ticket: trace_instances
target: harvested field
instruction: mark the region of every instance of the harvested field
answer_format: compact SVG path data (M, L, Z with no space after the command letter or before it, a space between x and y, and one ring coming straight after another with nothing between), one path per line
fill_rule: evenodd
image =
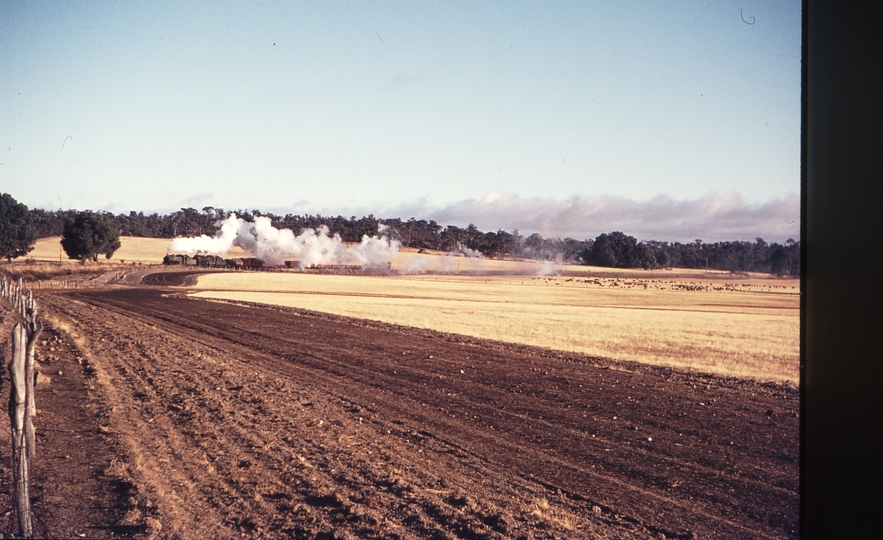
M38 532L47 536L226 537L307 538L797 538L798 395L794 386L695 373L300 310L185 298L173 288L143 287L39 293L50 337L38 347L38 369L52 381L38 385L38 452L46 455L36 474ZM86 497L67 496L72 483L82 483Z
M280 305L486 338L612 358L693 369L726 375L797 383L799 360L799 302L797 279L766 279L713 275L650 276L635 270L628 277L440 276L339 276L296 274L220 274L200 276L194 296Z
M110 260L100 256L98 263L111 264L116 262L156 264L161 263L170 239L120 236L121 246ZM36 241L34 248L25 258L37 261L53 261L58 262L60 257L62 263L71 264L80 264L76 261L71 261L60 249L60 237L47 237Z

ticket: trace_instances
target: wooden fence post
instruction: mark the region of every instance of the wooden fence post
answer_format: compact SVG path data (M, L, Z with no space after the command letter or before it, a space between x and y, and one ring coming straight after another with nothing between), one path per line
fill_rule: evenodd
M27 330L24 324L19 323L14 326L12 337L12 358L8 366L11 382L9 409L12 439L13 477L13 482L20 535L25 538L32 538L32 523L30 511L29 488L29 454L27 446L26 422L29 415L27 410L28 400L26 378Z
M12 441L13 475L13 487L19 527L19 536L23 538L32 538L33 532L29 493L29 464L35 453L35 432L33 418L36 413L34 396L35 374L35 346L43 325L37 322L37 307L30 290L25 290L21 280L16 284L0 277L0 296L13 305L11 310L23 320L14 326L12 334L12 357L8 365L11 385L9 407Z

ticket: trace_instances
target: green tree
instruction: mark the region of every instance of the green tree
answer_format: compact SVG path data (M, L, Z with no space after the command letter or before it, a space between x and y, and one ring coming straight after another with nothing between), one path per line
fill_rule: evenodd
M591 249L585 251L583 257L587 264L598 266L611 267L636 267L632 259L632 255L637 245L637 239L618 231L615 231L609 234L603 233L596 238L593 243Z
M32 250L37 236L31 215L26 205L17 202L13 197L3 192L0 196L0 257L6 258L9 263L12 259L26 254Z
M631 254L631 266L645 269L658 268L659 264L650 246L643 242L641 242L636 244Z
M793 243L782 246L775 243L771 245L770 267L770 273L775 274L780 276L787 275L799 274L799 244L795 244L793 240L789 239Z
M89 258L96 262L99 255L103 254L109 259L120 246L118 226L110 219L104 215L87 211L78 213L76 217L66 222L64 228L61 243L64 250L70 259L85 260Z

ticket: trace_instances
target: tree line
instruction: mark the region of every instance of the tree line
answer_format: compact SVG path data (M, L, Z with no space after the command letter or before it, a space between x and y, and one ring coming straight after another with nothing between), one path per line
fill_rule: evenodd
M525 236L516 231L481 231L473 223L464 228L423 219L379 218L372 215L356 217L287 214L282 216L255 210L238 210L234 213L248 222L259 216L268 217L277 229L289 229L298 235L302 230L326 227L331 235L337 234L346 242L359 242L364 235L384 234L407 247L448 252L480 252L484 257L536 259L608 267L653 269L674 267L721 270L736 272L765 272L782 275L800 275L800 242L789 239L783 244L769 243L758 237L754 242L736 241L705 243L700 239L690 242L639 241L634 237L618 231L601 234L594 239L546 238L537 233ZM201 210L186 208L167 214L132 212L119 214L37 209L26 211L36 238L64 235L66 226L71 227L81 215L88 214L87 227L98 227L94 220L106 223L120 236L167 238L182 236L214 235L218 228L217 223L235 212L207 206ZM16 250L3 247L2 257L10 258L24 254L20 246ZM0 229L7 229L3 222L4 201L0 206Z

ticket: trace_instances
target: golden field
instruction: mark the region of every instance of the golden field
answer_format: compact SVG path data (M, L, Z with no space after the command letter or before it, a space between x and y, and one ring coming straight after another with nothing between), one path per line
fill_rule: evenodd
M549 278L505 276L381 276L280 273L230 273L201 276L194 297L247 301L293 307L336 314L619 359L690 368L708 372L775 381L797 381L799 358L799 296L797 279L741 278L715 275L701 279L666 279L662 277L559 277ZM708 286L709 290L677 291L677 285ZM724 286L728 283L737 285L728 290Z
M171 239L132 237L120 236L121 246L110 259L100 256L98 260L98 264L124 263L161 264L163 258L166 254L166 249ZM58 262L61 256L61 263L80 264L78 260L69 260L60 248L60 237L50 237L41 239L36 242L33 250L20 260L26 260ZM236 248L231 251L230 257L240 257L244 255L241 249Z

